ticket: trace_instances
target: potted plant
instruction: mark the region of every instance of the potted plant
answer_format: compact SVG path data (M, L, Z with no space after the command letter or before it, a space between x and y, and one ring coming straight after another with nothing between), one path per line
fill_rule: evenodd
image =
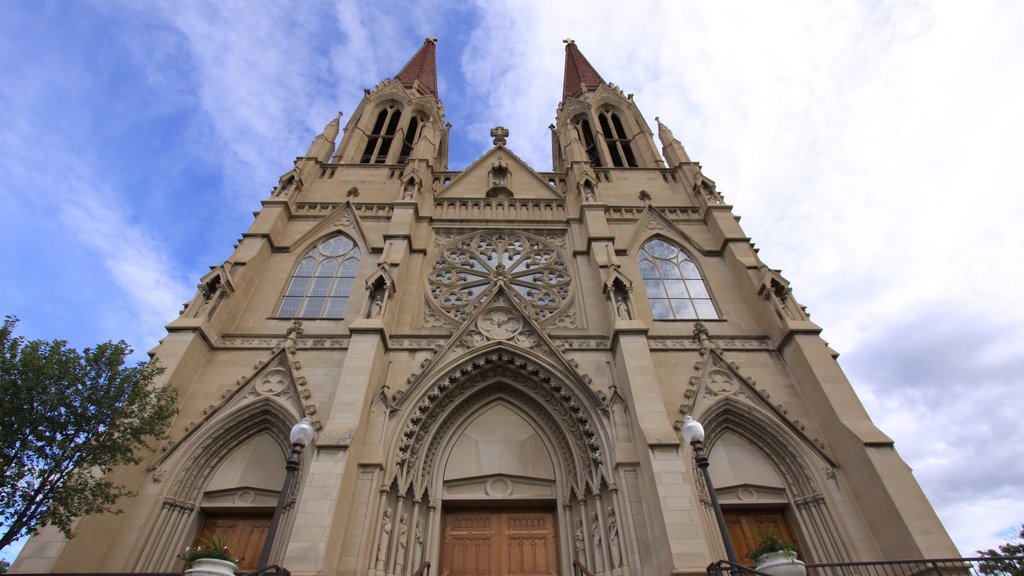
M183 573L188 576L234 576L239 559L231 555L226 542L217 538L210 538L206 544L187 548L180 556L190 567Z
M774 576L806 576L806 568L804 563L796 558L796 552L793 543L774 534L770 529L765 529L757 547L750 551L747 557L755 562L755 571Z

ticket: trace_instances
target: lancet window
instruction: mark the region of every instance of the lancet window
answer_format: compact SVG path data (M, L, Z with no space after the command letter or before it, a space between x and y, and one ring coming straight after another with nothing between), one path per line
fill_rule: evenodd
M583 118L578 121L579 132L583 140L583 144L588 158L594 167L601 167L602 165L598 151L597 142L590 124L589 120Z
M359 264L359 249L349 237L338 234L325 239L309 250L299 263L290 281L277 314L279 317L328 318L338 319L343 318Z
M698 268L685 252L677 246L662 239L655 238L642 245L638 258L641 275L655 320L714 319L718 318L714 305Z
M614 167L636 167L637 165L635 157L631 149L630 140L618 115L614 111L607 110L599 113L600 126Z
M407 160L413 149L416 139L420 123L420 119L415 115L413 115L410 120L405 135L398 162L400 164L404 164Z
M428 278L432 296L439 307L452 317L459 320L464 319L476 304L483 301L496 283L500 280L521 297L521 302L532 310L538 321L546 319L561 309L570 297L571 276L565 263L558 250L541 239L525 233L483 232L460 237L447 244L436 261Z
M401 109L396 105L390 105L380 110L368 137L360 162L366 164L382 164L386 163L389 150L396 134L401 118Z

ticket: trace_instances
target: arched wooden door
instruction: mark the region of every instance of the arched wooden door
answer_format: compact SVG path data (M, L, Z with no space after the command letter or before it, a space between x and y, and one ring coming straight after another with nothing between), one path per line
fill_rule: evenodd
M440 576L558 576L558 542L554 511L542 509L457 509L445 511Z

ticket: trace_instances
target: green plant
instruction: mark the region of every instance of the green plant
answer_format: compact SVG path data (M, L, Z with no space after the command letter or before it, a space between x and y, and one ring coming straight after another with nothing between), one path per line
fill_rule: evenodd
M240 559L231 555L226 542L215 537L208 539L207 544L194 547L188 547L180 557L190 564L195 561L201 559L214 559L225 560L237 564Z
M758 546L749 552L748 557L751 560L756 562L759 558L766 554L774 552L784 552L791 553L795 552L795 547L793 543L776 535L770 528L765 528L760 538Z

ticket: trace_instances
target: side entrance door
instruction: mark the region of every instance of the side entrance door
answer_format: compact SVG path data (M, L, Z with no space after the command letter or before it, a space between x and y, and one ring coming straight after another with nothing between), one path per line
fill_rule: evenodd
M475 509L471 510L450 510L445 513L440 576L558 576L558 551L555 519L553 510L523 509Z

